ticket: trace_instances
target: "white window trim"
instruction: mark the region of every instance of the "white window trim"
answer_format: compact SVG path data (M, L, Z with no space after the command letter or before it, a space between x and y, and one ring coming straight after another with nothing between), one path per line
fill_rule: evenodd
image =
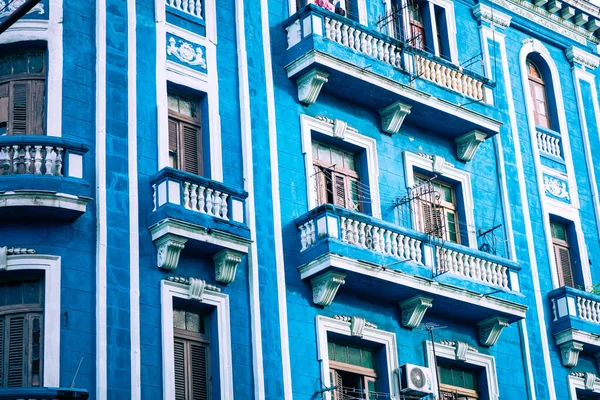
M190 300L189 287L183 284L163 280L161 284L161 312L163 363L163 399L175 399L175 385L173 331L173 297ZM218 366L220 377L220 391L222 399L234 399L233 386L230 319L229 302L228 295L210 291L204 291L201 302L214 307L217 314L217 329L219 333L218 344Z
M318 359L321 364L321 381L324 388L332 386L329 373L328 342L328 332L336 333L347 336L351 336L351 323L349 322L323 316L316 316L316 328ZM395 370L399 367L396 337L394 333L368 327L364 327L361 338L367 341L383 344L385 346L386 362L389 375L389 393L394 397L397 393ZM327 390L324 394L324 400L332 400L331 392Z
M408 151L403 151L404 159L406 182L407 187L411 187L415 184L414 175L414 168L417 167L434 174L445 177L460 184L460 188L455 188L456 192L460 190L464 202L463 206L464 210L468 240L468 247L477 248L477 239L474 220L474 207L473 196L470 173L456 168L440 158L441 170L434 172L434 167L435 161L433 160ZM411 215L413 229L416 229L417 223L414 215Z
M490 400L496 400L500 399L495 360L493 356L482 354L469 348L466 352L463 360L457 358L456 351L457 347L435 342L435 357L439 360L440 358L450 360L458 360L470 365L484 368L487 380L487 388ZM435 370L436 362L433 352L433 346L431 341L426 341L426 354L428 366L431 370L434 377L433 382L434 393L438 393L438 389L437 374Z
M359 133L355 129L347 128L344 135L340 140L362 148L365 150L368 172L367 176L370 192L372 216L376 218L381 218L381 214L379 190L379 170L376 143L375 139L370 138ZM314 194L312 189L315 184L315 179L313 171L312 140L312 131L334 137L334 129L332 123L305 115L301 115L300 120L301 129L302 151L304 156L306 177L307 181L307 198L309 211L317 206L317 199Z
M435 18L433 7L435 5L445 9L446 18L446 22L448 30L447 34L450 50L451 62L458 65L459 64L458 55L456 35L456 24L454 8L454 2L447 0L427 0L431 12L430 14ZM436 40L434 40L435 53L439 58L441 55L441 49L438 48L438 44ZM433 23L431 29L435 38L437 35L437 24Z
M593 388L587 387L586 386L585 378L571 375L568 375L567 379L569 395L569 400L578 400L576 389L584 390L588 390L596 394L600 393L600 381L597 377L593 384Z
M205 8L207 36L198 35L174 25L166 23L166 13L164 1L156 0L157 36L157 64L156 68L157 100L158 156L158 170L169 166L168 133L168 112L167 81L188 87L197 91L206 93L208 104L208 126L203 126L203 134L209 134L210 152L210 179L223 182L222 150L221 127L219 105L219 93L216 45L217 41L216 28L216 18L214 10L216 10L215 0L208 0ZM166 36L167 32L205 47L206 51L207 73L205 74L167 60L166 55Z
M44 306L43 363L43 385L46 387L60 387L60 333L61 319L60 306L61 284L61 258L57 256L32 254L34 255L16 255L7 257L7 271L38 270L44 271L44 281L45 287Z

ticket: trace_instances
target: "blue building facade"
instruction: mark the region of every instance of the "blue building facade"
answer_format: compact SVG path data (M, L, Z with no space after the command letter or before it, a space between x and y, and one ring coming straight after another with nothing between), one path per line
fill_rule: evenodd
M43 0L0 37L0 387L81 387L94 399L482 399L600 399L600 274L593 265L600 262L600 111L598 103L600 7L582 0L307 0L187 0L66 2ZM0 22L24 2L0 2Z

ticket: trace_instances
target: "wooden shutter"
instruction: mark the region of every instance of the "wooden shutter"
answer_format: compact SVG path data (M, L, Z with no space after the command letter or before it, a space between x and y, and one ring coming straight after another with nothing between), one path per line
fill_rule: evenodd
M7 356L7 369L6 373L7 377L7 387L20 387L24 386L25 368L25 317L21 315L22 316L14 316L9 319L8 318L7 351L3 354Z
M347 190L344 176L336 173L332 173L333 188L333 192L334 204L342 207L346 207L346 202Z
M207 348L199 343L190 342L190 371L189 375L191 378L191 399L196 400L204 400L208 399L207 365Z
M186 366L185 357L185 342L177 339L174 339L174 359L175 381L175 400L186 400L186 371L185 364Z
M182 138L181 143L182 152L183 170L195 174L201 174L201 147L199 144L199 128L189 124L181 123L181 136Z
M333 400L343 400L343 384L341 375L336 371L332 369L330 371L330 381L332 386L336 386L336 388L333 392Z
M45 81L30 81L29 86L29 101L27 113L28 121L28 125L27 134L36 135L43 135L44 133L45 87Z
M8 122L9 108L9 84L0 84L0 125L6 124Z
M9 133L13 135L23 135L27 134L27 119L28 115L27 104L27 83L13 83L12 87L11 108L10 114L11 118L10 120Z
M169 145L169 157L171 161L171 165L174 169L179 167L178 156L178 122L170 117L168 121Z
M555 261L556 263L560 286L567 286L574 287L574 280L571 261L569 248L558 244L554 244Z

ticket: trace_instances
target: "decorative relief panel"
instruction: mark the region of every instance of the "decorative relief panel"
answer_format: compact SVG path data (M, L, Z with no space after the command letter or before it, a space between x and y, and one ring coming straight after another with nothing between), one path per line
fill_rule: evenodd
M0 0L0 19L4 18L11 14L20 7L27 1L25 0ZM46 11L47 5L47 1L42 1L36 5L22 18L37 19L48 19L48 14Z
M543 185L545 194L549 197L566 203L570 203L570 195L569 191L568 182L550 175L544 174L543 177Z
M207 73L207 64L205 56L206 48L200 44L194 43L172 34L167 33L167 46L166 51L168 60L203 73Z

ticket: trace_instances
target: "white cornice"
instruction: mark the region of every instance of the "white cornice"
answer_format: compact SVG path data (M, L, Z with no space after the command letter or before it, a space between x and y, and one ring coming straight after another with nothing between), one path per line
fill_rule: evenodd
M502 28L506 28L510 26L511 21L511 17L488 6L481 3L479 3L472 7L472 12L476 19L480 21L484 21Z
M597 68L600 64L600 58L594 55L575 46L572 46L565 50L565 53L568 59L572 63L578 63L585 67L593 70Z

